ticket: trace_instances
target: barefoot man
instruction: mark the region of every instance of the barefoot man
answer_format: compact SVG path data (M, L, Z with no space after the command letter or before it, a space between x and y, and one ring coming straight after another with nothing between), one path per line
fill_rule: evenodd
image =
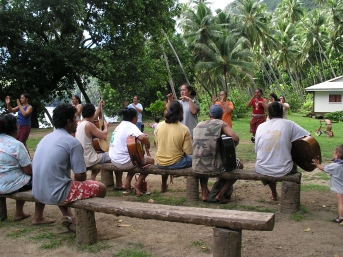
M45 204L57 205L69 203L76 200L94 197L105 197L106 193L106 189L105 185L97 181L87 180L86 167L83 155L83 149L81 143L70 134L76 132L77 123L76 118L76 109L70 104L63 104L56 107L53 112L53 122L56 129L51 133L44 137L37 146L33 163L33 188L32 192L34 197L39 201ZM63 215L61 224L74 233L76 221L71 211L70 207L60 206L59 207ZM71 169L74 174L74 179L71 178Z

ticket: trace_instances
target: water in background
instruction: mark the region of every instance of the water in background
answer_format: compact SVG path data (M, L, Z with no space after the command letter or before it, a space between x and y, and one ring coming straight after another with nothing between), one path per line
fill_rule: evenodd
M41 128L45 128L52 127L52 124L51 124L49 119L47 115L48 114L45 114L45 118L43 120L45 124L44 124L40 122L39 123L39 127ZM118 116L111 117L107 117L105 114L104 117L106 121L106 122L111 123L117 122ZM53 112L53 111L55 107L46 107L46 108L51 116L52 118Z

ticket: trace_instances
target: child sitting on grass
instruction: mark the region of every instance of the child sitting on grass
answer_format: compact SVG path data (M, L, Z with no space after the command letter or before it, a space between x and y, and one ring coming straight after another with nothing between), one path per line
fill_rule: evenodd
M330 187L332 191L336 193L336 196L338 204L338 217L334 218L333 222L339 223L343 223L343 145L339 145L335 150L333 155L334 159L333 158L333 163L329 164L330 165L323 166L320 164L318 159L313 159L313 164L315 164L318 169L322 170L327 173L330 174Z
M160 117L156 116L155 115L154 121L155 119L155 123L151 125L151 124L148 123L149 126L154 129L154 147L156 147L156 142L155 138L156 130L157 126L160 121Z

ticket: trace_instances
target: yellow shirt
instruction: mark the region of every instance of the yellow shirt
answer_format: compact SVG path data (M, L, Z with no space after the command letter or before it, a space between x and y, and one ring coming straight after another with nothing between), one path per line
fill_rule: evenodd
M180 160L185 154L191 155L193 151L191 138L189 128L179 122L169 124L164 121L160 122L156 129L156 134L155 136L158 149L155 158L157 163L161 166L169 166L174 164Z

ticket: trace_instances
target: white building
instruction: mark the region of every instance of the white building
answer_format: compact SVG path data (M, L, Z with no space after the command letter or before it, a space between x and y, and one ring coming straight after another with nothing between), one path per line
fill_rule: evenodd
M305 88L306 92L313 92L314 95L313 100L313 113L318 114L324 114L330 112L343 111L342 94L343 96L343 75L324 82Z

